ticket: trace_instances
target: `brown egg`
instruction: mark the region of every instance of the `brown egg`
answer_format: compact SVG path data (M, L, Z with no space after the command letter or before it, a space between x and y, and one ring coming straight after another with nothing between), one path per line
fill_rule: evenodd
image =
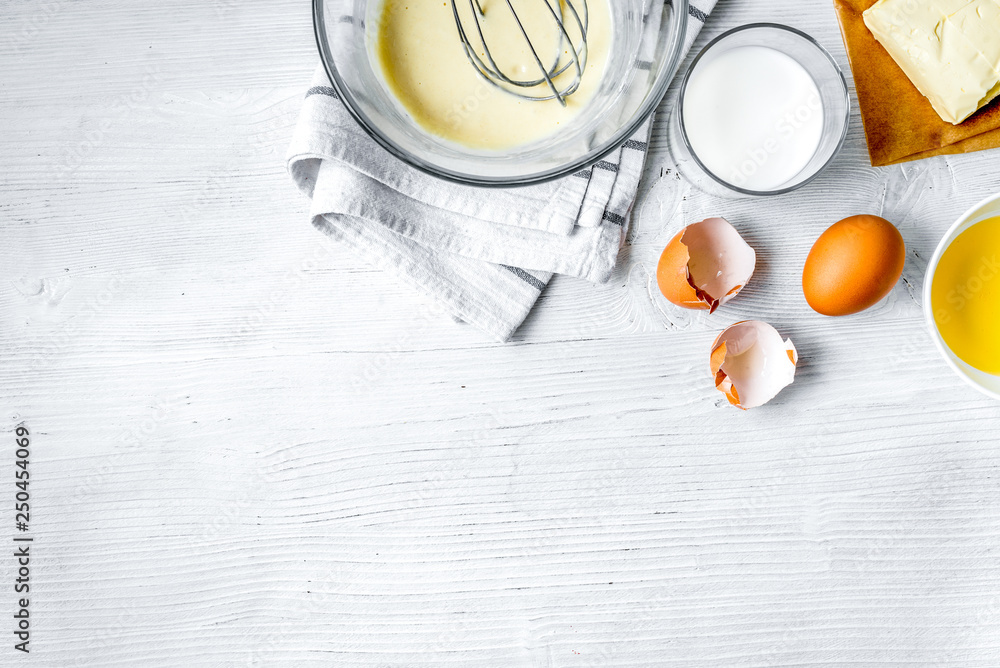
M803 272L803 291L809 305L819 313L831 316L841 316L860 312L876 304L890 292L901 276L905 260L905 246L901 235L891 223L880 217L871 215L857 215L839 221L824 232L818 239L808 255Z

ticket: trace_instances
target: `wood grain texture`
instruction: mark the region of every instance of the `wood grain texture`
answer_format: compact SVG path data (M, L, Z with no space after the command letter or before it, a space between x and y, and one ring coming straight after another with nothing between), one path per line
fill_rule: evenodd
M630 237L613 280L602 286L557 277L512 345L494 345L324 239L307 223L307 205L284 174L283 157L315 59L307 2L171 1L0 2L0 223L5 244L0 245L1 469L12 467L12 428L22 420L32 429L33 633L29 660L14 653L8 630L0 634L0 665L69 666L954 666L1000 666L1000 504L999 405L970 390L945 367L924 330L919 302L924 267L942 233L961 212L998 188L995 153L961 156L884 169L870 168L856 114L844 151L824 177L795 194L764 202L712 200L675 179L660 122ZM884 303L858 316L831 320L810 312L797 285L811 241L833 221L860 212L880 213L898 225L909 247L904 279ZM759 252L759 273L738 299L713 316L678 312L660 298L651 277L659 251L681 225L717 213L730 218ZM708 378L708 347L720 328L747 317L767 320L795 341L802 358L796 382L768 406L745 415L727 406ZM847 68L832 8L826 0L722 2L698 43L751 20L789 23L818 37ZM2 615L13 610L13 560L0 559ZM13 486L1 484L0 535L11 533Z

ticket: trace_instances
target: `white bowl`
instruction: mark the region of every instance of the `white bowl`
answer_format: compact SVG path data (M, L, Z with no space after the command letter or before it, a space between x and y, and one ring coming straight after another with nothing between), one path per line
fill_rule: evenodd
M1000 216L1000 193L984 200L970 209L953 224L938 246L927 268L923 289L924 313L933 339L938 349L955 372L967 382L981 392L1000 401L1000 376L981 371L964 362L950 350L940 333L934 317L931 299L933 279L943 253L959 235L974 225L993 217Z

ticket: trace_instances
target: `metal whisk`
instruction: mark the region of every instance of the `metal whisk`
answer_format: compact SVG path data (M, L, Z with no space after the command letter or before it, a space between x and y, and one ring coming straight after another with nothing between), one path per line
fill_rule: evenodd
M588 52L587 37L589 18L587 0L529 0L544 3L553 21L552 28L558 39L558 47L555 54L540 54L529 35L511 0L504 0L542 76L534 79L517 79L505 75L497 64L483 31L483 22L486 16L480 0L468 0L472 19L462 19L458 7L459 0L453 0L452 5L456 26L468 60L487 82L519 98L535 101L557 100L566 107L566 98L579 88L587 63ZM547 84L547 90L531 92L529 89ZM567 26L578 36L575 42ZM560 82L555 81L564 74L568 74ZM467 21L476 24L466 26Z

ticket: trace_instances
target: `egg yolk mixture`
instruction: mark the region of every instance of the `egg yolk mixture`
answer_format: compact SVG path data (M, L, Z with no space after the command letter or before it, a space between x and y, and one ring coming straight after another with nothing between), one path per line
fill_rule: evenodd
M995 217L974 225L959 235L943 254L934 275L932 286L932 306L935 320L945 342L954 354L973 367L987 373L1000 375L1000 217Z
M499 89L484 79L469 61L457 29L451 0L385 0L377 33L376 52L381 70L389 89L419 125L434 135L474 148L498 150L527 143L556 132L583 110L599 88L607 64L612 32L609 0L588 0L587 63L579 88L565 99L565 107L556 99L544 101L524 100ZM479 21L487 44L499 70L513 80L536 80L543 76L506 0L479 0L483 13ZM541 61L549 68L561 51L564 64L570 53L546 0L512 0L513 6ZM454 0L472 45L481 47L470 0ZM577 76L573 65L553 81L561 91L571 84ZM567 11L566 30L574 44L580 45L580 29ZM545 83L523 91L534 96L551 95L551 89ZM480 57L486 62L485 49L475 48ZM574 4L583 20L581 1Z

